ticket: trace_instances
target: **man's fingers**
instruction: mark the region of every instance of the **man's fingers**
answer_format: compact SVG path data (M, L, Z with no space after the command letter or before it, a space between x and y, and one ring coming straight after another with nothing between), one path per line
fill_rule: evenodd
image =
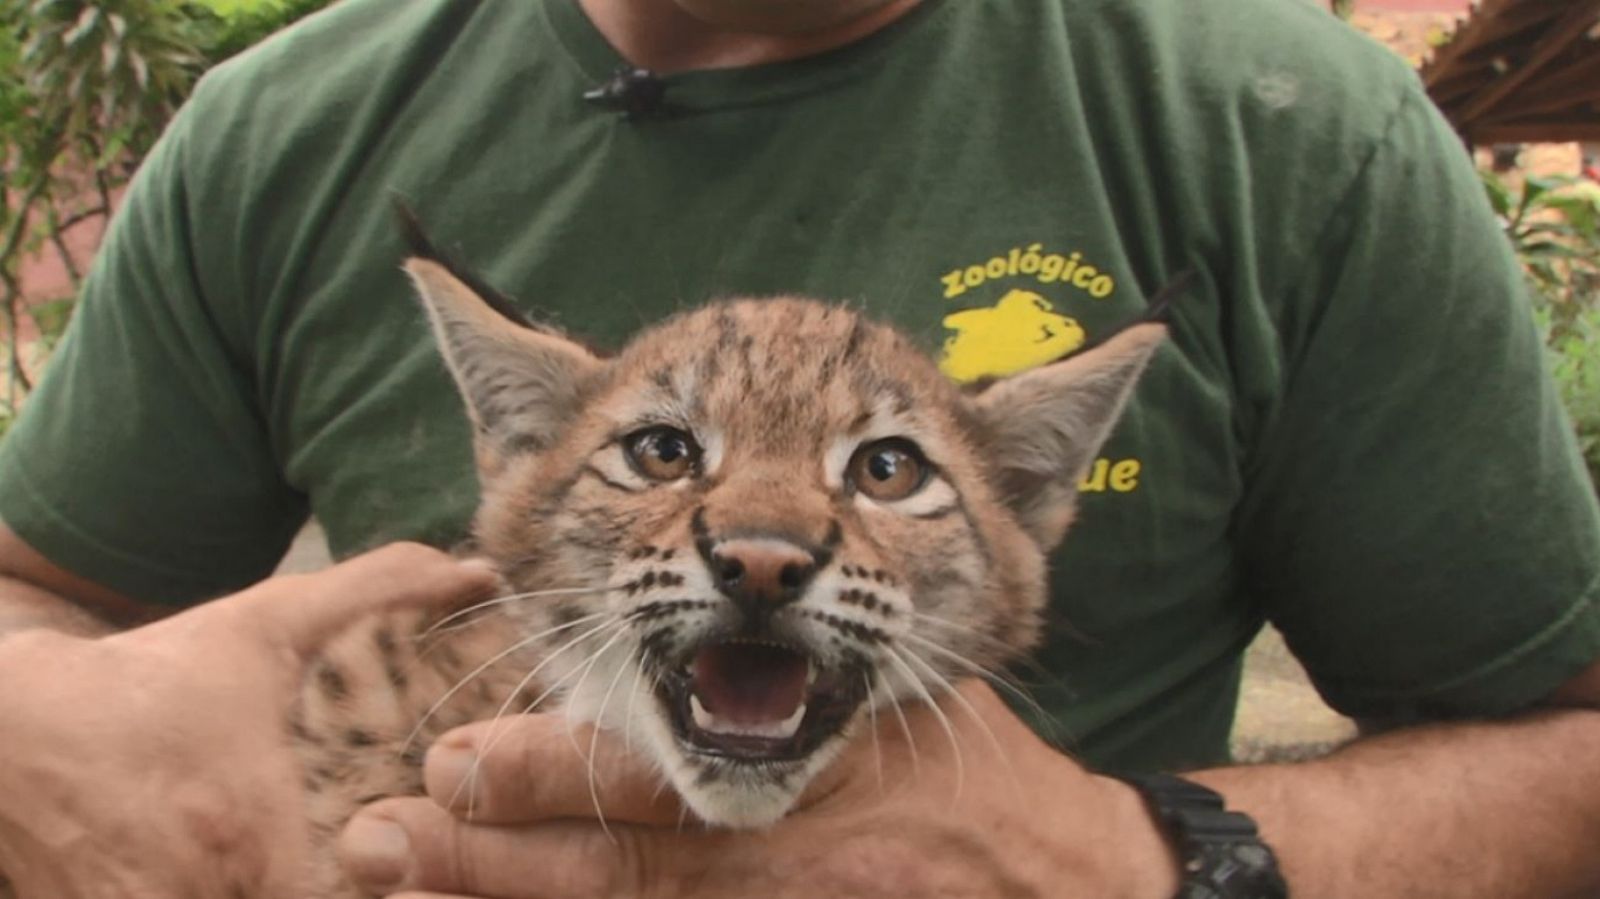
M566 716L555 713L515 716L468 725L445 734L431 749L425 763L425 785L433 801L463 817L483 823L529 823L567 818L584 818L636 824L675 826L687 819L677 792L667 785L658 767L647 760L644 747L629 747L621 736L582 723L569 732ZM802 807L825 802L843 789L847 800L903 781L925 785L935 772L917 772L909 761L913 753L900 731L886 724L874 740L861 740L810 785ZM1022 739L1011 732L1024 727L990 689L977 681L960 685L964 706L953 702L947 717L963 743L993 753L996 740ZM948 738L935 715L912 712L908 717L915 744L944 747ZM937 764L945 756L929 752L927 762Z
M559 713L515 716L469 725L446 734L430 749L424 769L428 794L440 805L478 822L527 823L565 818L603 818L609 822L674 825L683 820L684 810L656 767L646 762L618 736L586 724L569 731L565 717Z
M634 894L647 884L655 895L672 895L677 843L687 840L721 840L721 834L684 834L616 824L607 832L591 822L556 821L522 827L469 825L424 799L394 799L376 803L359 813L340 836L338 850L346 871L359 887L382 896L409 891L494 897L498 899L592 899Z
M238 596L251 605L256 618L304 656L316 652L327 638L360 618L370 614L412 606L459 604L492 594L500 580L483 562L458 560L438 550L415 543L398 543L358 556L326 570L312 574L276 578L255 587Z

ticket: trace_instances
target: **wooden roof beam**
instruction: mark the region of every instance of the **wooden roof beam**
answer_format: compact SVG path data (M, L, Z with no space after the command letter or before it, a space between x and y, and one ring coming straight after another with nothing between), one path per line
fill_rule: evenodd
M1459 23L1452 32L1447 42L1436 50L1432 58L1423 68L1424 81L1430 86L1444 73L1451 69L1458 59L1476 49L1483 39L1482 30L1475 24L1489 21L1514 4L1517 0L1483 0L1482 4L1471 13L1471 17Z
M1492 23L1500 34L1513 34L1535 28L1541 29L1567 9L1567 0L1545 0L1541 3L1536 0L1523 0L1506 8Z
M1475 49L1459 58L1455 64L1457 68L1474 68L1506 66L1512 58L1518 55L1527 55L1536 40L1552 31L1558 16L1548 10L1541 10L1540 18L1531 25L1513 28L1506 25L1503 19L1483 25L1486 34L1479 40Z
M1486 69L1476 69L1468 72L1455 74L1450 80L1427 86L1427 91L1436 104L1448 112L1475 92L1493 80L1493 73Z
M1562 108L1580 106L1600 99L1600 51L1581 61L1566 64L1546 76L1531 82L1511 98L1509 105L1514 107L1514 116L1538 115Z
M1466 137L1469 144L1479 146L1501 143L1539 143L1600 142L1600 122L1548 121L1512 122L1474 127L1467 132Z
M1494 78L1512 68L1512 59L1520 49L1525 51L1532 38L1544 33L1566 7L1563 0L1518 0L1504 0L1504 2L1485 4L1468 17L1459 20L1445 42L1436 49L1433 57L1422 64L1419 72L1431 93L1467 76Z
M1477 120L1472 127L1473 131L1507 125L1520 125L1536 123L1561 122L1577 125L1590 124L1600 125L1600 116L1590 104L1596 101L1586 98L1575 98L1561 104L1548 104L1537 110L1519 110L1513 111L1497 110Z
M1520 66L1508 73L1499 81L1488 88L1463 109L1459 116L1459 122L1470 123L1526 82L1569 47L1585 36L1600 18L1600 0L1573 0L1572 6L1558 22L1550 26L1544 37L1538 42L1532 55Z

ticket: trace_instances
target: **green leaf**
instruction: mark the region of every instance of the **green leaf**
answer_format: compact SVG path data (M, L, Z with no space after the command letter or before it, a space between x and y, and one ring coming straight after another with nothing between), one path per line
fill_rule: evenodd
M1544 206L1563 215L1574 232L1590 240L1600 239L1600 187L1591 194L1572 192L1564 192L1551 195L1544 200Z
M63 43L70 48L75 48L92 35L99 25L101 15L101 11L97 6L89 5L84 7L73 27L62 36Z
M1512 192L1504 179L1491 170L1480 170L1480 177L1491 205L1497 216L1504 219L1510 216L1513 202Z
M1525 203L1530 204L1537 202L1542 196L1564 185L1568 181L1560 176L1546 176L1528 175L1525 180L1524 189L1524 197Z
M40 340L44 345L41 349L48 350L53 348L63 334L77 305L77 298L73 296L32 304L27 310L38 330Z
M1589 257L1585 252L1563 243L1555 241L1538 241L1524 244L1520 252L1525 256L1534 257L1570 259L1585 259Z

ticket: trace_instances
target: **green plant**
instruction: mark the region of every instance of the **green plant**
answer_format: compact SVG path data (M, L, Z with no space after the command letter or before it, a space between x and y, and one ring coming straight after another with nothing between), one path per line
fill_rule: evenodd
M187 4L176 0L34 0L6 6L0 17L0 67L12 74L0 89L0 261L0 315L6 343L1 425L13 416L30 387L35 360L27 357L49 345L51 330L33 347L23 346L24 299L19 275L23 258L52 245L76 290L81 275L64 239L68 230L108 219L116 193L186 95L203 62ZM52 327L65 311L48 320Z
M186 4L169 0L34 0L23 26L22 75L59 153L84 153L83 161L98 165L112 162L126 152L138 157L154 140L183 99L199 70L202 58Z
M32 379L70 316L81 277L64 235L75 228L105 226L118 192L188 94L200 72L281 27L328 4L331 0L207 0L213 6L186 0L23 0L0 5L0 128L0 341L0 435L4 432L32 386ZM56 252L75 295L47 302L25 302L19 277L22 261L42 250ZM25 342L25 330L38 335Z
M1493 172L1484 172L1483 179L1490 201L1530 278L1537 304L1552 306L1558 328L1584 308L1600 302L1600 185L1572 176L1528 176L1519 191Z
M1545 321L1552 371L1566 407L1573 420L1581 450L1595 483L1600 486L1600 307L1591 306L1582 310L1570 320L1565 330L1558 333Z
M1574 425L1593 480L1600 486L1600 185L1575 177L1527 177L1519 189L1493 172L1483 172L1488 197L1526 273L1534 313L1545 335L1552 373Z
M297 20L329 5L333 0L206 0L200 5L210 14L203 49L209 63L214 64L230 57L255 44ZM196 14L196 20L206 21L206 15Z

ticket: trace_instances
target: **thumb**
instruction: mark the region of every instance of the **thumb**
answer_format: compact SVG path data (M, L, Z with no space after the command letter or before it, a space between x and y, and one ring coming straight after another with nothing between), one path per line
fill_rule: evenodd
M359 556L317 573L273 578L239 594L233 608L251 617L264 632L279 639L304 658L315 654L330 636L362 617L382 612L421 606L452 607L490 596L501 582L490 566L481 559L460 560L434 548L412 543L395 543Z
M670 896L722 897L760 895L739 882L737 893L703 883L707 868L736 855L752 872L765 872L764 842L750 834L677 830L617 823L608 830L591 821L567 819L522 825L487 826L463 822L423 798L384 799L359 811L340 835L336 847L345 872L360 887L374 894L430 899L488 896L516 899L613 899L617 897Z
M427 792L439 805L479 823L524 823L570 818L583 818L640 824L672 825L684 822L684 810L661 771L615 735L585 723L570 731L562 714L528 714L469 724L443 735L428 752L424 771Z

